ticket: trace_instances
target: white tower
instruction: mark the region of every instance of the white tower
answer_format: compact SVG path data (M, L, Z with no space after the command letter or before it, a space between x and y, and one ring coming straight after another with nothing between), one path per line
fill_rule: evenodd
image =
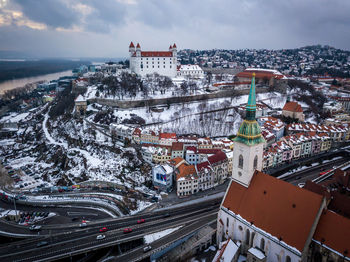
M263 157L263 146L265 141L261 134L260 128L255 118L256 108L255 85L255 72L253 74L250 91L248 101L246 108L246 116L241 125L237 134L237 138L234 138L233 161L233 167L232 180L246 187L248 187L255 171L256 170L261 171L262 167Z

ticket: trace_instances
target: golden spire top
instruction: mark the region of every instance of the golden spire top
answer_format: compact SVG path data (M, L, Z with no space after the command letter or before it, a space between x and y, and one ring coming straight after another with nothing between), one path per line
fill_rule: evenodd
M252 76L255 77L255 72L253 72Z

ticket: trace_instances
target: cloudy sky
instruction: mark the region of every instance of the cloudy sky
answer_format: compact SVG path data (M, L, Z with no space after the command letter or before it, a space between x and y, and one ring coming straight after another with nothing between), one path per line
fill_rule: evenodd
M140 42L143 50L166 50L170 44L175 42L179 48L204 49L222 48L229 49L252 48L264 48L271 49L292 48L315 44L326 44L339 48L350 50L350 0L344 0L157 0L0 0L0 50L23 51L40 56L63 57L127 57L129 41Z

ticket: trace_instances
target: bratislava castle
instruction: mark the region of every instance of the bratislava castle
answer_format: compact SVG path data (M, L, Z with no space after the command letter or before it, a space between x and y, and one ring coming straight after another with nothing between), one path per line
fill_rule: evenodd
M157 73L160 75L164 75L172 78L176 76L177 72L177 49L176 44L170 45L169 51L142 51L139 43L136 44L136 49L132 41L129 46L130 64L130 70L142 76L144 76L148 74Z

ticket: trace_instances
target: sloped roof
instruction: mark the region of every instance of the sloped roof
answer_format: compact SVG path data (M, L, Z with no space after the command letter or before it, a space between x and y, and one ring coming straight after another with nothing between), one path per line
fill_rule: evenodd
M344 217L335 213L335 212L327 210L323 212L320 219L313 237L313 239L338 252L343 255L346 250L348 258L350 255L350 219Z
M173 55L171 51L141 51L141 57L172 57ZM133 55L134 58L136 55L136 51Z
M227 158L226 154L220 150L220 152L219 150L216 154L209 157L208 158L208 162L209 160L210 164L214 164L218 162L226 160Z
M292 102L288 102L284 105L283 110L293 112L303 112L301 105L297 102L293 101Z
M172 150L175 151L179 151L183 150L183 145L185 145L181 142L173 142L172 145Z
M159 135L159 139L176 139L176 133L160 133Z
M253 224L257 227L269 233L276 238L280 238L286 243L302 252L307 240L310 231L321 205L323 197L312 192L303 189L258 171L256 171L248 188L241 185L236 182L232 181L222 205Z

